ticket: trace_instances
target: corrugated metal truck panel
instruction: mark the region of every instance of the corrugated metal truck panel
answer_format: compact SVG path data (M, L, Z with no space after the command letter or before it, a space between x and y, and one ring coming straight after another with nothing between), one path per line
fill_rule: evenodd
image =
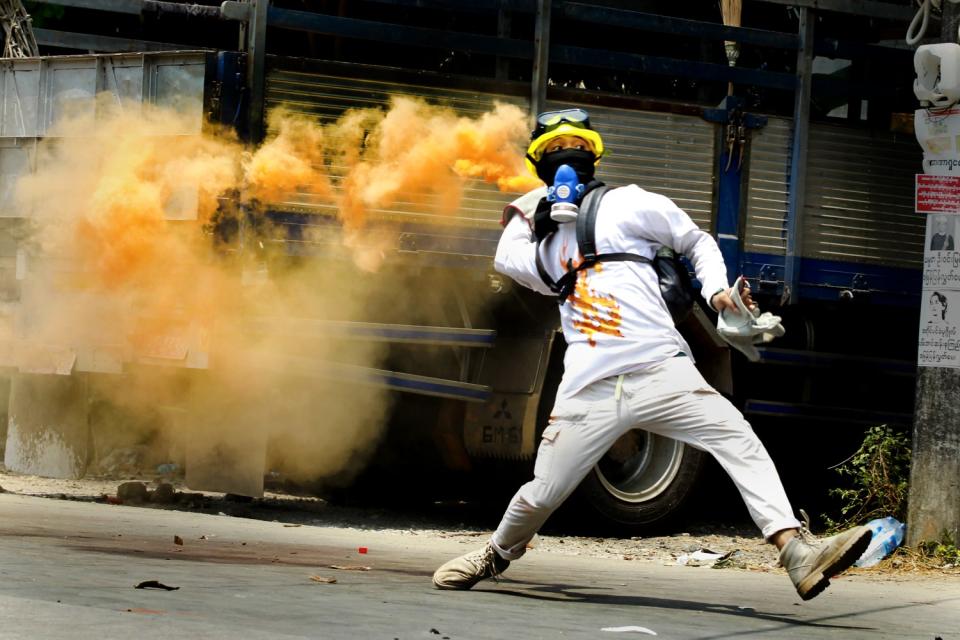
M642 111L579 104L590 112L592 125L600 132L609 151L599 166L598 177L610 185L622 185L635 183L647 190L666 195L687 212L699 227L709 231L713 228L714 197L714 156L716 140L716 126L696 116L670 113ZM547 108L561 108L578 105L567 103L549 103Z
M452 108L460 115L476 116L488 111L495 100L515 104L526 110L528 103L525 99L512 96L449 88L442 88L353 77L349 78L308 72L302 72L274 69L268 73L266 98L268 107L284 105L305 113L328 113L333 119L349 108L385 107L392 95L404 95L417 97Z
M587 106L595 126L602 134L611 152L600 165L598 177L612 184L636 183L674 199L703 228L710 229L714 205L713 172L714 126L696 117L591 106ZM307 114L328 122L333 121L349 108L385 106L392 94L412 95L453 108L458 114L475 116L488 111L495 101L508 102L528 110L527 100L512 96L325 75L313 73L274 70L268 76L267 103L269 107L284 105L292 111ZM492 226L498 223L502 207L513 195L501 193L492 186L470 180L464 191L464 199L453 217L441 215L427 203L402 202L370 212L379 217L406 220L449 222L474 226ZM280 208L331 213L335 210L307 191L271 204ZM565 104L548 104L547 109L576 105Z
M811 125L808 155L807 185L803 218L802 255L806 257L916 268L920 266L922 259L925 218L914 212L913 175L920 170L922 153L913 137L826 124Z
M274 69L268 73L266 99L268 109L282 106L293 112L314 117L324 123L330 123L341 117L346 110L356 108L385 108L393 95L412 96L453 109L458 115L476 116L490 110L496 102L516 104L526 111L527 100L511 96L355 78L346 78L322 74ZM401 221L441 223L483 227L498 227L502 209L515 195L500 192L496 187L477 180L469 180L465 185L461 202L455 211L445 211L435 196L424 192L403 194L400 200L386 207L369 209L369 214L375 218ZM267 204L276 209L336 216L336 207L306 187ZM330 165L330 173L335 177L343 174L344 167ZM335 193L339 188L334 184Z
M919 170L921 153L913 138L829 124L812 124L810 131L804 210L801 219L801 255L810 258L917 268L922 258L924 218L914 213L913 174ZM784 255L786 247L786 225L788 206L791 139L791 122L787 119L770 117L765 127L752 133L750 154L745 247L747 251Z
M786 220L788 211L790 148L790 120L770 117L766 126L751 133L744 247L746 251L782 255L786 252Z

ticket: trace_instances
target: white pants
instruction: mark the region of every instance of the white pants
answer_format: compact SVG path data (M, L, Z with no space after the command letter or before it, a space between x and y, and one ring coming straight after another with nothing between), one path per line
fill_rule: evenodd
M731 477L745 502L751 516L766 538L781 530L799 527L772 461L749 424L730 402L708 385L689 358L680 356L668 359L642 371L624 375L620 393L617 398L617 376L597 381L570 398L558 401L543 434L536 461L533 480L522 486L513 498L491 542L502 557L513 560L523 555L527 544L553 511L568 497L620 436L635 428L675 439L712 454Z

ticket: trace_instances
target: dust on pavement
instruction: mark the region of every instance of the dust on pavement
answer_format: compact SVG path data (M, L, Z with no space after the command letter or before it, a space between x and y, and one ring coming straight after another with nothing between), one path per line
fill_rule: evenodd
M145 503L141 506L166 509L181 509L285 523L291 526L313 526L357 531L372 530L424 540L441 539L459 542L466 550L480 545L490 534L495 522L469 515L451 513L439 505L436 514L377 508L346 507L332 504L320 498L268 492L261 499L238 501L221 493L191 491L175 478L163 478L179 493L191 499L163 505ZM697 526L673 535L623 538L564 535L539 535L532 544L538 553L622 560L639 564L684 565L694 570L714 566L714 561L700 558L695 552L704 551L728 556L715 568L776 573L784 573L777 565L777 553L757 533L728 525ZM118 486L125 480L144 480L153 489L157 484L145 478L108 478L54 479L13 473L0 468L0 485L9 493L68 500L114 502ZM960 567L943 568L926 566L895 556L870 569L849 571L868 579L887 581L960 574ZM307 548L298 560L306 561L310 554Z

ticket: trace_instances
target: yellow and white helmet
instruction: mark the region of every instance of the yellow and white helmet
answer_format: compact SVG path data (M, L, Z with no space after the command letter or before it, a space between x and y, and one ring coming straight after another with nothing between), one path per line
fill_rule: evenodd
M531 174L537 175L536 165L542 157L544 151L551 140L567 135L580 137L590 143L596 157L595 164L599 164L600 160L604 153L604 146L601 136L591 127L588 112L580 108L572 108L563 110L544 112L537 116L536 124L531 134L531 140L526 153L526 165Z

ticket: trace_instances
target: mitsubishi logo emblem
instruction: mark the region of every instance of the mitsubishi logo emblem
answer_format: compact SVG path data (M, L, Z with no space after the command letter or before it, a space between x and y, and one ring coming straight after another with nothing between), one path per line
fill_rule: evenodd
M502 400L500 406L497 410L493 415L494 419L499 419L508 420L512 419L512 414L509 412L506 400Z

